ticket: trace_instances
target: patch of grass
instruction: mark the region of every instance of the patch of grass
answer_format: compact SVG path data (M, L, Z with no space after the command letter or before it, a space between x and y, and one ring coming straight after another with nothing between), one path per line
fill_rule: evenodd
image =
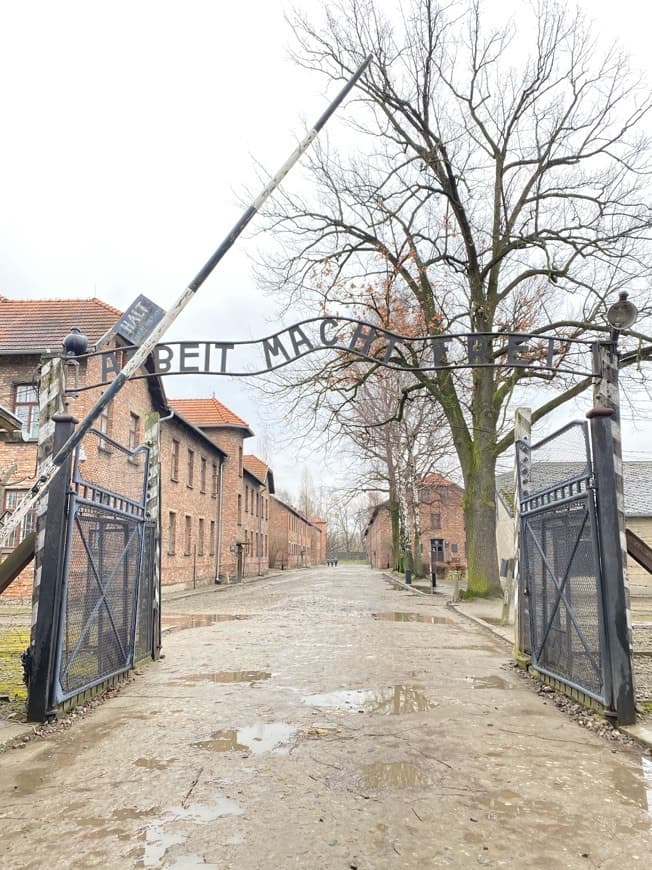
M30 637L30 629L26 627L1 627L0 632L0 694L9 695L13 710L23 709L27 696L27 689L23 681L23 669L21 659L21 655L29 645Z

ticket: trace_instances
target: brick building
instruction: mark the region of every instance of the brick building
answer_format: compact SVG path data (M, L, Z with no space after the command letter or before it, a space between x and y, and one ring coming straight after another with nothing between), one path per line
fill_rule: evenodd
M439 474L430 474L422 480L418 488L422 557L421 572L426 573L431 567L442 574L452 569L466 570L466 541L463 505L464 489ZM389 505L386 501L373 509L364 534L368 557L373 568L393 568L391 521Z
M270 562L270 498L274 491L273 471L259 458L244 454L244 441L254 435L247 423L215 398L167 400L160 377L131 379L93 425L96 430L119 443L133 448L142 443L147 416L153 411L160 414L161 488L161 580L164 585L232 581L247 576L266 573ZM114 329L122 312L98 299L64 300L10 300L0 295L0 406L3 410L0 438L0 514L11 512L35 481L39 409L39 364L43 354L60 354L63 340L74 326L89 339L89 350L114 350L113 366L117 372L124 364L125 343ZM81 420L99 397L102 387L84 388L102 381L102 360L97 356L66 364L67 410ZM292 564L308 564L325 559L325 520L316 520L312 526L303 516L291 533ZM111 471L112 455L109 442L86 436L83 474L89 480L100 466L104 475ZM34 573L30 566L3 594L7 596L30 598ZM31 530L35 519L29 516L13 537L12 545ZM22 423L22 435L14 431L17 417Z
M311 532L311 560L313 565L322 564L326 563L327 527L327 520L319 517L310 517L310 523L312 527Z
M213 581L221 571L220 556L222 470L228 466L228 453L179 412L172 416L159 377L130 380L94 424L94 428L123 445L134 447L143 441L145 419L152 410L161 414L161 578L163 585ZM0 440L0 508L11 511L35 480L38 425L38 366L43 353L60 351L63 339L74 325L89 338L89 351L95 347L116 348L118 368L123 366L123 340L111 333L121 312L98 299L72 300L10 300L0 296L0 404L23 422L23 436L18 438L7 433ZM91 358L66 367L67 388L80 390L68 395L67 411L82 420L103 389L82 390L85 385L101 382L101 359ZM109 442L87 438L84 442L85 456L83 475L90 480L99 463L105 476L113 461ZM8 597L30 598L34 571L30 567L3 593ZM30 516L14 536L17 541L34 526Z
M11 512L35 481L39 416L39 361L44 354L61 352L63 340L74 326L87 336L90 346L97 345L108 335L107 347L118 347L125 342L110 334L121 312L98 299L64 300L12 300L0 295L0 403L22 421L22 438L0 440L0 513ZM96 428L118 442L134 446L141 443L146 415L153 410L163 414L168 411L159 378L132 380L125 385L118 400L110 404L96 423ZM83 386L101 381L101 362L97 357L66 365L67 411L79 419L83 418L99 395L101 388L85 391ZM85 439L84 476L90 476L98 463L102 464L103 472L110 474L111 450L98 439ZM33 570L29 568L5 592L6 597L31 597ZM29 516L12 538L17 541L33 528L34 518Z
M368 523L363 535L367 554L371 567L382 569L394 568L390 509L388 501L375 506L371 512Z
M214 582L220 575L219 545L222 531L221 490L222 470L228 455L203 433L175 410L172 416L162 421L160 439L161 479L161 571L162 583L192 585Z
M269 539L270 495L274 493L274 484L273 473L267 464L254 455L248 454L244 456L244 467L243 484L244 494L242 518L242 539L245 544L244 551L244 573L255 573L259 575L267 573L269 565Z
M272 568L286 568L307 567L315 563L315 555L319 554L319 561L325 561L325 533L325 520L319 520L314 524L296 509L273 495L270 500L269 564Z
M274 491L273 475L268 467L257 457L249 455L245 463L244 441L254 435L246 422L223 404L214 398L169 399L170 406L201 432L227 455L221 477L222 506L221 511L221 533L219 563L220 579L230 582L267 571L269 542L270 493Z

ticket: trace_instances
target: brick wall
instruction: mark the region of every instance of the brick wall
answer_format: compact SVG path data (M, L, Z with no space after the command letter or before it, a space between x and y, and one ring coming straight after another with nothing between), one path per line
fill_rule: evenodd
M229 455L223 468L222 539L220 562L220 578L230 583L240 576L252 576L267 572L269 555L269 536L270 496L267 485L260 482L255 476L245 469L243 458L245 437L250 437L249 430L241 427L224 425L220 426L201 426L202 432Z
M319 518L311 518L310 521L314 529L312 534L313 554L312 560L314 564L324 564L326 560L327 528L327 520Z
M267 487L245 469L242 481L242 511L241 540L249 545L244 550L244 576L267 573L269 565L269 529L270 497Z
M203 433L228 455L222 470L222 528L220 562L220 578L229 581L234 580L237 575L237 553L231 549L237 544L240 529L238 522L238 495L240 495L241 512L243 510L242 497L242 489L243 469L241 459L243 453L244 431L236 427L201 427Z
M366 539L367 553L372 568L383 569L393 568L393 560L391 518L389 508L383 505L377 511L367 531Z
M421 487L420 492L419 514L420 513L422 558L421 571L425 574L429 569L431 540L441 540L440 559L434 559L433 568L444 570L455 569L466 570L466 539L464 523L463 501L464 491L453 483L443 483ZM388 506L384 505L378 508L366 534L366 547L371 566L382 569L392 567L392 541L390 512Z
M37 441L8 440L0 440L0 515L4 512L5 504L21 499L34 483L36 478ZM39 355L4 356L0 354L0 404L13 413L15 410L16 386L36 383L35 379L38 371ZM34 571L30 565L12 584L3 594L3 598L31 599ZM0 560L9 552L10 548L0 549ZM20 538L20 534L15 537L17 542Z
M162 585L199 583L204 584L215 580L218 567L217 547L219 522L219 482L222 453L174 417L161 423L161 549Z
M270 567L306 567L312 564L313 556L313 534L315 529L309 521L294 509L272 496L270 500L270 536L269 561Z
M422 571L427 571L429 567L429 556L431 540L436 539L443 541L443 558L433 561L433 567L466 570L466 539L464 523L464 515L462 502L464 493L460 487L452 483L423 487L420 491L420 512L422 551Z

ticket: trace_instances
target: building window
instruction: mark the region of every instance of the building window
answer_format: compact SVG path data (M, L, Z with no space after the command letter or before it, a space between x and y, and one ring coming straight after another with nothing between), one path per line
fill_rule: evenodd
M172 439L171 458L171 470L170 472L171 480L178 481L179 477L179 465L180 443L177 439Z
M238 451L238 462L239 476L242 477L243 475L243 448L239 446Z
M205 521L203 518L199 518L198 523L198 535L197 548L198 555L203 556L204 554L204 531Z
M26 536L34 530L35 526L35 511L31 510L25 517L19 525L14 531L8 540L6 546L11 547L15 546ZM11 490L7 489L4 493L3 508L2 513L11 515L28 491L26 490ZM10 516L4 516L4 523L8 520Z
M451 546L451 552L456 554L457 552L458 554L458 544L456 543L452 543Z
M215 521L211 520L210 523L209 553L210 557L215 555Z
M129 450L133 450L140 445L140 417L132 412L130 413L129 422L128 444Z
M187 462L187 486L191 488L193 487L194 467L194 451L188 447Z
M212 473L211 494L213 498L217 498L218 486L218 467L216 463L212 463Z
M15 395L14 414L23 422L22 431L24 437L30 439L36 439L38 435L39 421L39 409L37 388L33 385L22 384L15 387Z
M237 524L240 525L242 524L242 498L241 494L238 494L237 499Z
M430 540L432 562L445 562L445 543L444 539L435 538Z
M110 423L109 412L110 404L103 408L98 418L98 431L104 435L110 435ZM98 448L101 450L108 451L110 450L110 446L107 440L103 438L99 438Z
M168 525L168 545L167 549L168 555L174 555L176 551L176 512L169 512Z
M207 461L205 457L201 457L200 464L200 493L206 493L207 471Z
M431 513L431 529L441 529L441 513Z
M192 523L192 517L189 515L185 515L184 542L184 555L188 557L191 553Z

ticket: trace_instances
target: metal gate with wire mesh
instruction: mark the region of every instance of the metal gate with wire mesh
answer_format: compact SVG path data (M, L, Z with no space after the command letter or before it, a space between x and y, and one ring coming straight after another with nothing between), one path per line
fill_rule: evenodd
M517 442L517 458L520 516L521 581L529 629L529 652L536 669L582 692L608 707L612 702L603 598L603 587L595 493L588 426L585 422L573 422L531 447L525 440Z
M90 429L75 455L68 510L67 531L52 699L57 705L131 668L136 654L136 637L141 653L151 637L151 583L141 583L141 577L150 578L148 563L153 557L154 548L147 532L146 503L149 451L145 445L130 450L102 433Z

